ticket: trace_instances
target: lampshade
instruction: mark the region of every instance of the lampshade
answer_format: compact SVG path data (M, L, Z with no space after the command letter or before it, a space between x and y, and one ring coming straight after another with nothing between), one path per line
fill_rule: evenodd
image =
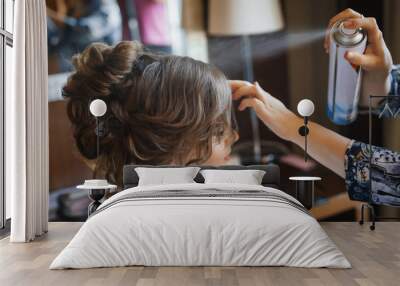
M279 0L209 0L209 16L208 31L210 35L221 36L226 36L247 35L267 33L277 31L283 28L284 26L280 2Z

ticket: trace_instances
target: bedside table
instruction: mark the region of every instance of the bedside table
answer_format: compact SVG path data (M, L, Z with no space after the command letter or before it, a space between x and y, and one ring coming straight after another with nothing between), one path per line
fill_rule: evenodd
M93 201L89 204L88 209L88 217L97 210L101 203L100 201L104 198L108 190L114 189L118 187L116 185L108 184L107 180L99 180L96 179L92 180L85 180L84 184L77 186L78 189L84 189L88 190L88 194L89 198Z
M315 200L315 181L320 181L321 179L320 177L304 176L296 176L294 177L290 177L289 180L294 181L295 181L296 185L296 199L302 203L307 209L311 209L313 207Z

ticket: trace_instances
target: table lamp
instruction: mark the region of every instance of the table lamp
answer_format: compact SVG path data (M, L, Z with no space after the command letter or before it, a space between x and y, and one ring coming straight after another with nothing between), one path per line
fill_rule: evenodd
M307 162L308 157L307 152L307 135L309 134L308 123L308 119L314 112L314 105L312 101L308 99L302 99L298 104L297 108L298 112L304 119L304 125L300 127L298 131L301 136L304 136L305 140L304 155L305 162Z
M91 114L95 117L96 121L96 135L97 139L96 142L97 158L99 157L100 151L99 137L100 137L99 121L99 117L101 117L105 114L107 110L107 106L105 102L103 100L99 99L94 99L90 104L89 109Z
M88 190L89 197L92 201L88 207L88 216L94 213L100 205L102 203L100 202L105 196L107 190L116 188L116 185L109 184L107 180L101 179L93 179L89 180L85 180L84 184L77 186L78 189L84 189ZM96 147L97 155L96 159L98 159L100 154L100 145L99 138L104 135L104 131L103 128L100 128L99 119L101 117L106 113L107 109L107 105L103 100L99 99L95 99L90 103L89 110L91 114L95 117L96 121L96 129L95 131L97 139L96 142Z
M315 181L321 180L321 177L305 176L297 176L288 178L292 181L295 181L296 185L296 191L295 196L307 209L311 209L313 207L315 199ZM312 101L308 99L303 99L298 103L297 108L298 113L304 118L304 125L298 129L299 134L305 138L304 153L304 157L306 163L308 158L307 151L307 137L310 132L308 125L308 119L314 112L315 107Z
M243 77L245 81L254 82L253 66L252 57L250 35L264 34L274 32L283 29L284 25L280 2L279 0L209 0L209 9L208 14L209 18L208 25L208 34L214 36L241 36L241 50L243 66ZM255 112L251 109L250 114L253 138L253 150L255 163L260 163L261 159L261 145L258 122Z

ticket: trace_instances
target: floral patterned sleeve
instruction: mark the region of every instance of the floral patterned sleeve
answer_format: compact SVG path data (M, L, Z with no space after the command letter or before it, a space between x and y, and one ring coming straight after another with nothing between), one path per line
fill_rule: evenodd
M400 206L400 153L388 150L384 148L373 146L371 148L372 155L371 166L371 171L369 167L370 151L368 145L362 142L352 141L346 150L345 159L346 186L350 199L358 201L369 202L375 204L380 204L396 206ZM381 107L380 116L400 118L400 65L394 66L390 74L391 78L390 95L399 95L395 97L387 101Z
M373 204L379 204L395 206L400 206L400 153L389 150L381 147L371 146L371 152L367 144L356 141L352 141L347 148L345 156L345 180L347 189L350 199L360 201L369 202ZM395 66L391 72L391 88L389 94L394 95L399 95L387 101L387 104L382 104L380 114L383 116L390 116L400 118L400 66ZM369 166L370 154L372 151L371 168Z
M369 161L370 155L368 144L356 141L352 141L348 147L345 156L345 180L347 189L350 199L360 201L370 202L374 204L400 206L400 153L394 152L380 147L372 146L372 157L371 172L369 166ZM370 192L369 180L371 177L371 190Z

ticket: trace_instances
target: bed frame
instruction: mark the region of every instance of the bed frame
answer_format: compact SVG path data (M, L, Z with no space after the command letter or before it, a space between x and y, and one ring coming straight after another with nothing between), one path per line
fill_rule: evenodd
M266 165L255 165L247 166L229 165L214 167L216 166L199 166L202 170L207 169L232 170L247 170L251 169L262 170L266 172L262 180L262 185L267 187L280 188L280 169L278 165L272 164ZM140 165L125 165L123 169L123 181L124 189L135 187L138 185L139 178L137 172L136 174L135 168L140 167L148 167L152 168L157 167L157 168L164 167L173 168L182 166L162 166ZM194 178L197 183L203 183L204 179L200 173Z

